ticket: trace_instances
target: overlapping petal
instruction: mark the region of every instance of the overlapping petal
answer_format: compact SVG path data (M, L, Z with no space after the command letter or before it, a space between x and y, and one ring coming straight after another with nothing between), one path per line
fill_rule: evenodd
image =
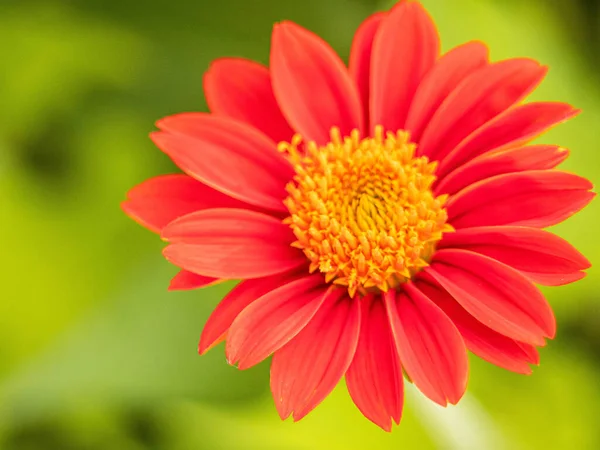
M274 355L271 368L271 388L277 410L283 420L293 413L294 420L299 420L317 406L333 389L346 372L352 361L357 347L360 329L360 301L348 299L347 292L341 289L334 289L308 325L289 343Z
M162 237L171 243L164 251L165 257L174 264L192 272L211 277L227 279L236 279L259 278L285 272L307 263L302 252L289 246L293 239L293 235L290 229L279 220L268 215L247 210L222 208L200 211L180 218L169 224L162 232Z
M488 48L482 42L474 41L466 43L451 50L441 57L423 79L418 87L410 107L406 123L406 130L410 132L411 138L414 142L420 142L422 134L430 120L451 92L468 76L488 63Z
M569 280L591 266L590 262L570 244L561 238L549 232L533 228L510 226L492 226L462 229L455 232L446 234L439 244L439 248L456 248L468 250L488 256L521 271L532 280L540 284L561 285L565 279Z
M285 184L293 177L293 170L289 162L278 151L274 142L255 128L230 118L200 113L185 113L161 119L157 124L162 131L153 133L152 138L156 145L171 157L176 164L190 176L215 189L232 197L260 207L281 211L287 211L282 201L285 197Z
M322 305L330 289L324 282L323 277L319 274L315 274L292 281L277 288L265 294L257 300L246 307L232 323L227 338L226 353L229 364L236 364L241 371L257 364L287 343L305 327Z
M441 288L432 284L424 282L416 282L415 286L437 305L452 321L459 331L468 349L481 358L493 364L511 371L523 374L531 374L530 364L539 364L539 356L535 347L528 344L521 343L505 336L489 328L469 314L453 297Z
M199 344L199 353L202 354L206 352L224 339L232 323L243 310L252 303L266 294L294 280L295 276L288 274L284 274L263 278L246 280L241 282L226 295L217 306L208 319L201 336Z
M289 141L295 133L285 119L274 96L269 70L256 62L240 58L222 58L213 62L204 78L204 91L209 108L213 113L225 115L249 124L260 130L276 142Z
M124 211L132 218L145 227L157 233L170 222L181 216L203 209L223 207L242 208L250 206L249 205L234 199L199 182L193 178L182 174L174 174L158 176L147 180L131 189L127 195L127 199L121 205Z
M381 297L369 296L360 300L361 304L361 328L359 340L355 355L346 374L346 381L349 392L354 402L361 412L370 420L387 431L391 431L392 420L398 424L400 420L403 406L403 381L402 370L397 349L391 331L385 305Z
M512 148L525 144L551 128L576 116L580 111L565 103L555 102L533 102L509 110L482 126L467 137L441 161L437 174L440 178L457 167L474 158L491 150L511 147Z
M362 106L365 130L369 130L369 124L370 96L369 96L371 72L371 65L373 42L377 31L386 13L378 12L367 18L359 27L354 36L349 59L349 71L357 87L361 101Z
M276 25L273 30L270 61L273 90L284 115L295 130L301 134L305 140L313 141L322 145L329 141L331 127L338 127L343 135L347 137L354 128L362 131L363 125L362 109L358 90L343 62L331 47L317 35L289 21L285 21Z
M526 277L516 270L491 258L467 250L443 249L435 253L431 266L423 270L438 283L466 310L478 320L499 333L516 340L537 346L544 345L545 339L554 337L556 326L554 316L550 307L542 294Z
M439 54L439 37L433 21L419 2L400 2L386 15L379 28L374 39L372 54L370 84L370 126L382 125L385 130L395 131L404 128L411 102L422 79L433 66Z
M213 277L209 277L193 273L185 270L181 270L172 278L169 287L169 291L188 290L197 289L215 284L223 280Z
M547 68L542 66L534 60L521 58L506 60L488 65L474 72L460 83L444 101L438 109L427 126L420 141L419 154L427 156L433 160L442 160L465 138L484 124L495 117L526 96L536 87L546 74Z
M499 175L530 170L543 170L555 168L566 159L569 153L567 149L554 145L533 145L529 146L490 152L477 157L458 168L443 178L434 188L436 194L453 194L479 181Z
M456 404L465 392L468 378L468 363L465 345L460 334L450 319L429 299L409 282L403 285L404 292L397 294L393 291L389 291L384 295L392 331L403 367L414 384L429 398L444 407L449 403Z
M459 228L497 225L513 225L543 228L557 224L571 216L587 205L596 194L589 191L593 186L589 180L573 174L554 170L532 170L515 173L504 174L480 181L462 190L450 199L447 206L449 220L455 228Z

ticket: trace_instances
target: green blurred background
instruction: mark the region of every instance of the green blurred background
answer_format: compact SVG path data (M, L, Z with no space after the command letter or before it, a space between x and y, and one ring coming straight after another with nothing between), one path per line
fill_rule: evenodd
M600 449L600 329L598 265L590 270L587 278L575 285L545 290L558 316L559 336L542 351L542 365L529 377L512 374L472 358L469 392L458 407L438 408L408 388L403 423L388 435L367 421L353 406L343 385L307 418L297 424L280 421L268 393L268 363L242 373L226 364L222 345L202 358L196 352L198 337L208 315L230 285L185 293L167 293L166 288L176 269L161 258L161 241L123 215L118 205L131 186L153 175L175 171L166 157L146 138L156 119L172 113L205 109L201 78L211 60L220 56L241 56L267 62L271 24L282 19L292 19L325 37L346 59L354 30L367 14L392 4L373 0L53 0L0 0L0 102L0 203L3 240L0 305L0 450L349 449ZM599 2L588 0L422 0L438 23L445 49L473 38L489 42L494 60L512 56L533 56L551 67L550 74L533 98L571 102L585 111L579 118L548 133L541 141L570 147L573 156L562 167L599 181L598 133L600 121L599 60L600 53ZM600 242L597 235L600 206L598 201L555 231L575 244L593 262L600 263Z

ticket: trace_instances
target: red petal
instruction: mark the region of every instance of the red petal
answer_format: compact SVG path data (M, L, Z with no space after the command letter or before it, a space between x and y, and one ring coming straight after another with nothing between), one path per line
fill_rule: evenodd
M369 115L369 92L371 68L371 57L374 37L385 15L382 11L372 15L362 22L355 34L352 44L349 61L349 68L350 74L357 85L363 108L363 115L365 122L365 129L369 129L368 121Z
M391 327L404 369L417 388L433 401L443 406L457 403L465 392L468 378L468 360L465 346L460 334L450 319L427 297L408 282L403 285L404 291L396 296L392 290L384 295Z
M486 65L488 61L488 49L484 43L474 41L466 43L451 50L440 58L423 79L418 88L411 104L406 123L406 129L411 133L411 137L414 142L419 142L425 128L439 107L452 91L468 76L476 70Z
M528 358L531 363L531 364L538 365L540 364L540 357L538 352L536 348L528 344L523 343L519 342L519 345L527 355Z
M174 264L185 269L198 274L217 278L232 279L259 278L284 272L300 266L306 263L306 259L301 251L290 246L294 239L291 229L279 220L264 214L247 210L227 209L210 209L187 215L172 222L163 230L162 237L173 243L164 249L164 256Z
M347 370L354 356L358 341L360 329L360 302L356 299L349 299L344 289L335 289L311 321L291 342L274 354L271 369L271 388L277 409L282 419L286 418L293 412L294 420L299 420L317 406L333 389Z
M481 358L493 364L511 371L523 374L531 374L530 364L537 364L538 358L533 356L538 354L534 347L516 341L496 332L477 320L456 302L447 292L440 288L424 282L418 282L417 287L442 310L453 322L461 334L468 349ZM529 347L528 351L524 350L525 345Z
M567 149L552 145L537 145L491 152L481 155L461 166L443 178L435 188L436 195L447 193L452 194L475 183L484 179L503 174L531 170L553 169L566 159L569 153Z
M360 300L362 304L361 325L360 337L354 358L346 374L346 381L349 392L355 404L366 417L386 431L391 431L392 419L398 424L401 417L403 402L403 384L402 371L398 355L391 331L384 304L381 298L366 297Z
M546 68L539 65L536 61L528 59L511 59L492 64L479 69L464 80L446 99L439 108L427 126L420 142L419 154L427 156L432 160L441 160L466 137L478 128L523 98L537 86L547 72Z
M455 168L476 157L494 149L520 146L535 138L549 129L576 116L581 111L574 109L570 104L555 102L538 102L527 104L510 109L482 126L466 138L441 161L437 173L440 178Z
M478 320L494 330L508 337L537 346L543 345L545 337L554 338L556 327L554 316L550 307L541 293L526 277L508 266L485 256L470 251L453 249L436 250L431 266L423 270L456 299L459 304Z
M557 275L555 274L541 273L527 272L523 272L524 276L525 275L533 281L539 284L549 286L559 286L573 283L582 279L587 275L584 271L573 272L573 273Z
M169 287L169 291L186 290L191 290L209 286L217 283L221 281L220 279L196 274L185 270L180 270L171 281Z
M543 228L560 223L583 208L591 201L595 194L589 191L593 186L589 180L569 173L552 170L534 170L500 175L476 183L461 191L450 199L447 206L450 223L456 228L472 227L492 225L516 225Z
M202 332L199 347L199 353L204 354L213 347L224 339L231 325L238 315L249 305L266 294L272 291L294 279L293 275L287 274L269 277L242 281L226 295L213 312L209 318Z
M267 293L244 309L233 322L227 336L226 353L229 364L238 364L238 369L243 370L258 364L288 342L302 330L313 317L321 306L328 293L328 288L320 274L304 277L281 286Z
M280 211L286 211L282 201L286 197L285 185L293 176L294 172L288 161L277 150L274 142L254 128L241 122L225 117L200 113L186 113L163 119L156 124L165 132L152 133L152 138L158 147L168 154L184 172L215 189L240 200L262 207Z
M270 61L273 88L278 102L289 123L308 141L312 140L322 145L330 141L330 129L335 126L339 128L343 136L349 136L353 129L363 130L363 121L359 93L342 60L326 42L311 32L289 21L285 21L274 26L272 38Z
M555 280L559 282L562 278L590 267L590 262L566 241L549 232L533 228L506 226L494 226L462 229L452 233L446 233L439 244L439 248L459 248L479 253L495 259L516 269L521 271L535 282L543 284L547 281ZM543 279L536 279L536 272L544 275ZM553 281L552 285L558 284Z
M423 6L416 2L400 2L389 13L382 22L373 42L372 73L370 81L371 109L370 126L382 125L385 130L395 131L404 128L410 105L419 84L425 75L433 66L439 54L439 39L435 25Z
M240 58L222 58L213 62L204 78L204 88L207 102L211 111L215 113L225 115L247 123L260 130L276 142L284 141L289 142L294 133L290 126L285 119L274 97L269 70L256 62Z
M177 218L192 212L208 208L223 207L237 207L242 208L250 206L234 199L211 188L186 175L180 174L164 175L149 179L131 189L127 195L128 199L121 204L124 211L132 218L145 227L157 233L170 222Z

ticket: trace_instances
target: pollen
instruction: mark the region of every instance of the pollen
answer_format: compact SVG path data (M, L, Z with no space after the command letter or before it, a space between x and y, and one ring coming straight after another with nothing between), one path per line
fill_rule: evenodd
M327 281L347 288L351 297L372 292L385 292L399 286L427 266L443 233L453 231L444 208L447 196L443 195L435 197L431 188L435 180L436 163L415 155L416 145L410 142L409 134L404 131L384 133L383 127L377 126L373 137L361 138L358 129L343 137L338 128L331 128L329 144L320 146L313 142L303 142L301 135L295 135L289 143L281 142L278 149L287 154L295 170L294 178L286 187L288 197L283 201L291 214L283 221L291 227L296 239L291 245L302 250L310 262L310 271L323 273Z

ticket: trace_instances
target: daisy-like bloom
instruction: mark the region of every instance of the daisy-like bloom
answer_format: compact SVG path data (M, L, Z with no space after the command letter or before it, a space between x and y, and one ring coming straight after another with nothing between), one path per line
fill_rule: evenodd
M203 330L198 350L202 353L224 340L228 362L244 370L271 356L271 388L280 417L300 419L321 402L344 376L351 398L365 416L387 431L400 420L403 402L403 372L428 398L441 405L457 403L466 390L468 373L467 350L496 365L525 375L540 361L536 349L555 335L555 316L535 284L554 286L578 281L591 264L566 241L542 229L557 224L583 208L594 197L589 180L554 168L567 157L567 150L556 145L526 145L549 128L575 116L579 111L562 102L521 102L543 79L548 69L532 59L521 58L490 62L485 44L470 41L441 55L436 27L420 3L404 0L388 11L370 16L355 33L348 67L322 39L292 22L278 23L273 30L269 68L244 59L222 59L212 63L203 83L211 113L185 113L161 119L151 139L186 173L155 177L132 189L122 207L130 216L168 241L164 256L183 270L171 281L171 289L196 289L221 280L243 280L219 303Z

